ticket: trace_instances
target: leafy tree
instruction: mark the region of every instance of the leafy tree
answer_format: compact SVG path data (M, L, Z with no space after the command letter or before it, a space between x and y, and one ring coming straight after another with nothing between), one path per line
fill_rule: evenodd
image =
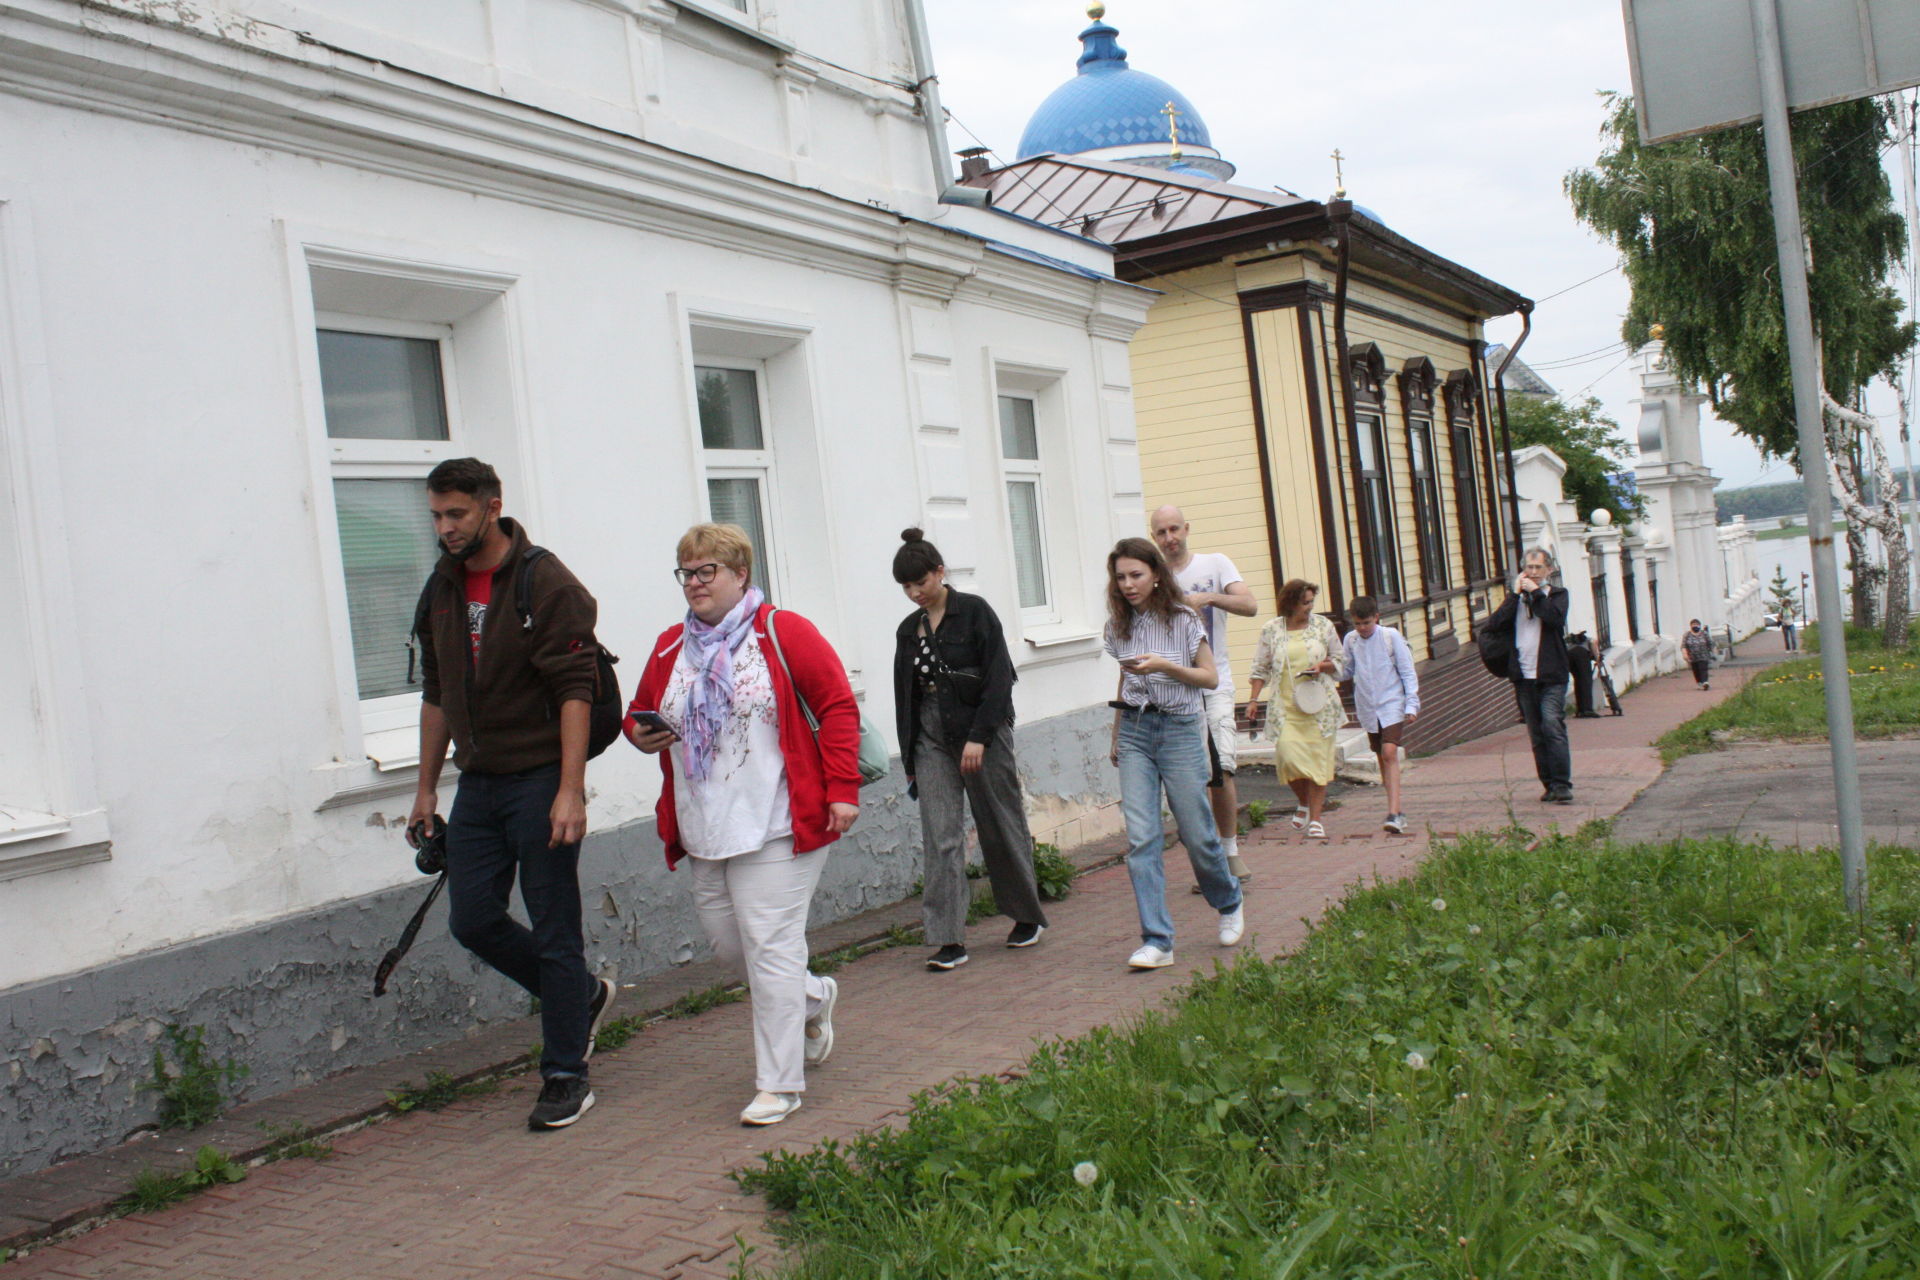
M1667 357L1678 374L1702 386L1717 414L1771 455L1798 459L1797 435L1763 139L1759 126L1744 126L1660 144L1642 144L1631 97L1612 93L1596 166L1567 174L1564 187L1579 218L1620 250L1633 295L1621 334L1635 347L1647 342L1652 324L1664 324ZM1866 476L1889 479L1874 424L1847 409L1874 378L1895 376L1916 335L1888 278L1904 253L1905 230L1879 159L1892 134L1892 113L1882 100L1859 99L1795 115L1793 137L1809 259L1811 308L1821 350L1823 407L1833 469L1829 477L1849 522L1879 527L1888 548L1890 579L1904 579L1907 548L1893 506L1865 501ZM1904 643L1907 607L1901 587L1888 608L1888 644Z
M1543 445L1553 450L1567 466L1562 489L1585 520L1595 508L1604 507L1612 512L1616 522L1622 525L1638 517L1643 501L1637 494L1623 493L1611 478L1629 466L1632 453L1618 423L1603 413L1600 401L1591 395L1575 403L1558 396L1550 398L1510 396L1506 408L1515 450L1531 445Z

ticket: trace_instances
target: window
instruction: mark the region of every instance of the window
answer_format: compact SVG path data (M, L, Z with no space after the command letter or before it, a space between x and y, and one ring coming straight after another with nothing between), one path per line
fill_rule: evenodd
M1445 591L1449 585L1447 553L1442 522L1441 498L1433 460L1433 425L1430 419L1414 419L1409 428L1410 461L1413 478L1416 520L1419 532L1426 595L1431 596Z
M1022 611L1048 610L1051 602L1047 568L1043 480L1035 400L1026 396L1002 395L998 397L1002 457L1019 601Z
M344 317L323 317L316 332L325 421L333 465L332 483L358 694L374 718L408 717L419 693L411 682L407 641L420 591L439 555L426 511L423 479L437 461L453 455L443 363L443 332L368 332L365 321Z
M1489 575L1475 465L1475 420L1479 396L1477 383L1468 370L1457 370L1448 375L1445 390L1445 402L1452 447L1452 462L1457 526L1466 578L1469 584L1486 580Z
M1444 536L1433 427L1436 375L1432 362L1425 357L1415 357L1407 361L1400 376L1401 402L1405 421L1417 543L1421 561L1421 581L1424 596L1433 597L1449 587L1448 552Z
M420 592L440 555L426 504L424 478L439 461L471 452L457 441L450 372L452 327L323 311L316 314L315 339L334 517L351 649L353 690L358 702L364 749L381 769L406 767L416 761L420 687L407 645Z
M1353 459L1357 506L1361 519L1360 536L1367 591L1381 601L1401 600L1392 492L1387 467L1387 449L1384 425L1385 361L1375 344L1364 343L1350 350L1347 385L1354 409Z
M767 439L760 367L752 362L733 364L706 363L695 365L695 385L710 516L714 522L739 525L748 535L754 554L753 582L771 599L779 576L771 553L773 452Z

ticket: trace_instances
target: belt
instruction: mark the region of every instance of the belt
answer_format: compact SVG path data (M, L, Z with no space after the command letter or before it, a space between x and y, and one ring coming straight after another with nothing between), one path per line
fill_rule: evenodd
M1123 701L1115 700L1108 703L1110 707L1116 710L1141 714L1168 716L1180 713L1173 712L1152 704L1144 706L1135 706Z

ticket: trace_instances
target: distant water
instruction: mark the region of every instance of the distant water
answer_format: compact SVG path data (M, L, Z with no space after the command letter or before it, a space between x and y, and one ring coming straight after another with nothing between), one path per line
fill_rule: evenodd
M1800 599L1801 573L1811 574L1812 562L1809 540L1804 533L1796 537L1773 540L1756 541L1753 547L1753 568L1758 572L1763 588L1763 597L1771 598L1769 589L1777 564L1784 572L1787 580L1793 589L1796 601ZM1844 537L1837 533L1835 545L1841 584L1843 591L1850 585L1851 576L1848 570ZM1809 575L1805 599L1808 616L1817 617L1818 609Z

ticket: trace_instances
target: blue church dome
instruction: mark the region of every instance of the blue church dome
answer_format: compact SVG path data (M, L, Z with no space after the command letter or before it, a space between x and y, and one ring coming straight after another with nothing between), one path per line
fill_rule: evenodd
M1126 51L1117 44L1117 29L1101 21L1104 7L1097 4L1089 11L1096 20L1079 35L1083 46L1076 76L1057 88L1033 114L1017 147L1020 159L1050 152L1065 155L1087 155L1221 179L1231 177L1235 167L1218 157L1205 122L1186 96L1162 79L1128 66ZM1173 154L1168 111L1170 105L1181 153Z

